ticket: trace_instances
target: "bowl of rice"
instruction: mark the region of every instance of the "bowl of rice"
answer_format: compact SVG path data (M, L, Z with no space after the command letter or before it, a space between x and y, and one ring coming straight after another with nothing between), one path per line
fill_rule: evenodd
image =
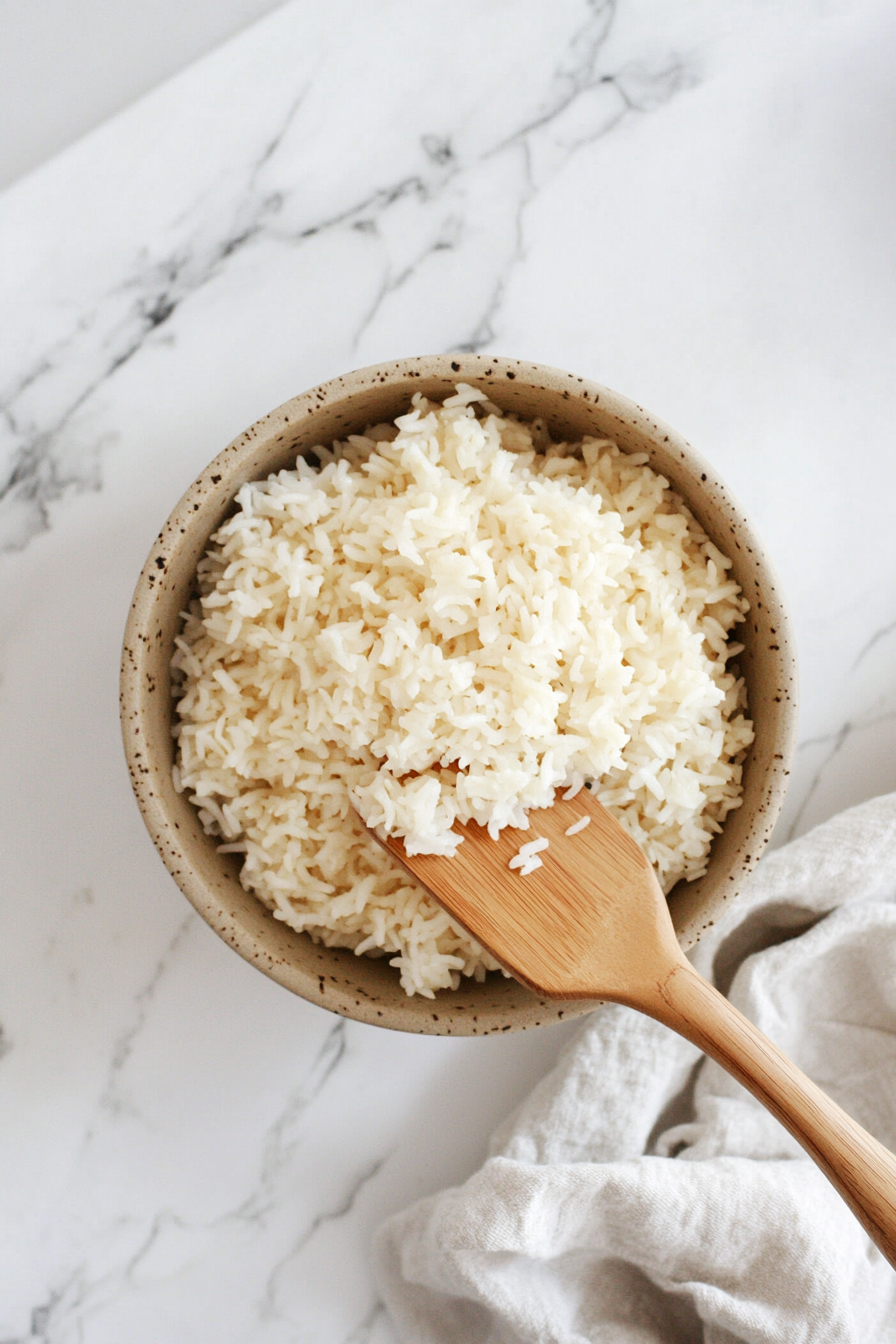
M408 852L452 853L455 821L526 830L529 811L550 805L557 791L591 788L645 850L666 892L681 946L691 947L733 899L767 843L781 806L795 740L795 674L792 639L774 573L745 517L713 471L677 433L622 396L573 374L512 359L460 353L404 360L351 373L287 401L234 440L191 485L160 532L138 582L125 634L121 680L122 727L133 785L146 825L170 873L202 917L241 955L291 991L345 1016L392 1028L443 1035L519 1030L575 1016L594 1005L541 999L510 978L375 841L361 821L404 839Z

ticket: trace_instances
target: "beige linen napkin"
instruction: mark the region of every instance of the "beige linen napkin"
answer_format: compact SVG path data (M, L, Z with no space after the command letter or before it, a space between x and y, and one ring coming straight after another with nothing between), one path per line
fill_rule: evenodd
M896 1344L896 1276L819 1172L781 1126L723 1071L667 1029L628 1009L606 1004L592 1013L553 1071L493 1137L489 1161L463 1186L426 1199L388 1221L376 1235L375 1254L381 1290L401 1338L411 1344L723 1344ZM754 1022L871 1132L896 1149L896 800L895 793L852 809L762 861L744 893L694 959Z

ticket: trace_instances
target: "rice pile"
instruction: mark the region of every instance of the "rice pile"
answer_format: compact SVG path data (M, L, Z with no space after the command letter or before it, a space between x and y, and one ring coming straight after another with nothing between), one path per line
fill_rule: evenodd
M199 568L200 596L187 616L174 659L177 706L175 785L187 791L223 850L243 854L242 880L278 917L322 942L391 958L409 995L458 986L462 974L480 979L496 965L368 835L349 803L382 832L404 836L408 852L453 853L455 820L527 828L527 810L551 805L557 787L593 781L597 795L645 850L664 888L704 873L711 839L740 798L741 760L753 737L741 682L725 665L741 648L727 637L749 606L727 574L730 566L643 455L624 454L609 440L555 445L542 427L505 417L480 391L463 384L440 406L415 395L410 413L316 453L320 468L306 463L240 489L236 513L220 528Z

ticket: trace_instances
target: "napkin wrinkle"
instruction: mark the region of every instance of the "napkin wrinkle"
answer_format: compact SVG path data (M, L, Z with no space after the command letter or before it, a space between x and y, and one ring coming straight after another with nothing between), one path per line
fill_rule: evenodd
M584 1030L564 1049L555 1068L538 1084L525 1102L493 1133L489 1151L491 1156L502 1155L524 1161L547 1164L583 1161L611 1161L644 1155L658 1115L681 1095L702 1052L655 1021L620 1005L607 1004L586 1019ZM608 1095L601 1094L602 1107L595 1107L594 1096L608 1076L618 1080L618 1089Z
M712 962L709 977L722 994L728 997L737 972L747 957L789 941L809 931L816 923L825 918L825 914L807 910L803 905L781 903L753 911L720 946Z
M692 952L691 959L699 972L718 983L714 973L714 961L722 972L729 961L735 965L761 947L746 942L739 956L736 951L738 937L762 936L764 926L771 928L780 920L781 932L798 931L800 918L811 922L839 907L858 901L896 899L896 810L893 794L886 794L849 809L781 848L766 855L736 900ZM729 938L735 940L731 951L726 947Z
M672 1096L658 1116L645 1146L645 1155L657 1155L673 1157L678 1155L676 1149L685 1146L685 1140L664 1147L660 1150L666 1135L672 1131L690 1125L697 1117L697 1081L707 1061L705 1056L701 1055L692 1066L688 1073L684 1086Z
M783 1127L721 1068L664 1027L622 1006L604 1004L587 1017L551 1072L495 1133L485 1165L462 1186L421 1201L388 1221L376 1235L375 1256L381 1291L402 1339L414 1344L790 1344L896 1344L896 1276L829 1184ZM858 1120L890 1147L896 1147L896 793L851 810L762 861L744 891L692 957L699 970L729 974L731 1000Z

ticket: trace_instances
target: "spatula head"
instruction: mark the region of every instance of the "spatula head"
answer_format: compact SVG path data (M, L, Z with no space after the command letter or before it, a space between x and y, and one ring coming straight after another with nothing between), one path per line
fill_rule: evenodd
M407 856L401 838L389 838L382 843L453 917L515 977L543 996L568 999L599 998L637 1005L682 958L663 894L650 864L637 844L586 788L570 800L558 796L552 808L530 811L528 831L505 828L496 841L476 823L454 827L464 839L454 858L426 855ZM549 840L549 846L538 854L542 865L525 876L508 865L523 845L540 837ZM565 832L585 817L589 823L572 836Z

